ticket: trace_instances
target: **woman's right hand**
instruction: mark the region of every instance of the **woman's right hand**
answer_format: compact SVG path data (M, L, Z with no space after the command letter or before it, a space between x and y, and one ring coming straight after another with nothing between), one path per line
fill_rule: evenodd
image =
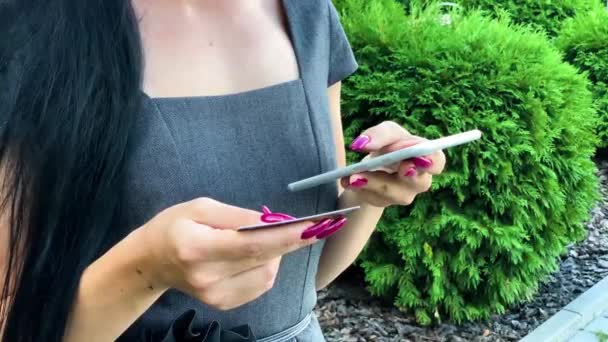
M150 283L150 289L157 287L164 289L175 288L217 309L226 310L234 308L254 300L272 288L279 268L281 256L314 243L317 235L328 228L332 222L315 223L311 222L298 223L275 229L259 230L244 232L235 231L238 227L261 223L261 213L224 204L211 199L201 198L179 204L164 210L140 228L149 256L148 266L136 271Z

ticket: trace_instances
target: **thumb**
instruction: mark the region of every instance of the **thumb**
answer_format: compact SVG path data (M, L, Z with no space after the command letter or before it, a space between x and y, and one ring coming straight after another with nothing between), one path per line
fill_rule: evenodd
M226 229L235 230L242 226L253 225L262 223L261 218L261 213L251 210L230 205L208 198L199 198L177 205L181 215L185 218L193 221L197 223L206 225L218 229Z
M393 122L388 121L369 128L362 132L360 136L354 139L350 147L352 151L365 152L378 152L386 148L391 145L398 143L402 141L416 139L412 135L399 125Z

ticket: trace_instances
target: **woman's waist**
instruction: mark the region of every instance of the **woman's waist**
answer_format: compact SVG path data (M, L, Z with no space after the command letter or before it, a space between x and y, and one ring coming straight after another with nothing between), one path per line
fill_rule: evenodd
M128 341L148 342L152 341L165 342L191 342L195 341L206 342L222 342L227 338L232 342L236 337L239 341L264 342L291 342L295 341L322 342L324 338L319 324L314 312L310 312L298 321L282 330L264 334L260 327L247 324L232 328L228 328L218 321L206 322L201 321L202 314L192 309L184 312L167 325L162 323L152 324L148 327L140 323L133 326L127 332L117 339L117 342Z
M223 329L230 329L245 325L249 325L257 338L266 337L281 333L305 319L312 311L316 303L315 273L318 262L318 256L322 250L322 245L315 245L292 253L283 257L277 278L274 287L262 296L251 302L231 310L219 310L205 304L177 290L168 290L133 326L134 330L152 330L156 334L166 330L180 315L189 310L194 310L197 316L194 325L196 329L201 329L213 322L219 323Z

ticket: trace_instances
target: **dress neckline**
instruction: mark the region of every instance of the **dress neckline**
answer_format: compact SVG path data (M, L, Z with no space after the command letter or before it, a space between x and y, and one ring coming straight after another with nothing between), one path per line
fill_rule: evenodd
M144 98L153 101L165 102L170 101L197 100L226 99L235 97L255 95L262 92L273 89L287 87L302 82L302 71L300 59L300 55L298 51L297 39L294 34L296 31L294 27L295 23L292 17L292 13L291 0L280 0L285 16L288 33L294 53L298 70L298 78L269 85L263 86L259 88L237 92L217 95L198 95L176 96L149 96L144 90L140 88L140 91Z

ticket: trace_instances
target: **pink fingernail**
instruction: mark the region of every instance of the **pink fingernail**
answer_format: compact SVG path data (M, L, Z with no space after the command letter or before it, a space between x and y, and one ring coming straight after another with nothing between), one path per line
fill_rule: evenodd
M261 221L265 223L272 223L286 221L295 219L295 218L289 215L280 213L269 213L267 214L263 214L261 218Z
M304 240L310 239L318 234L328 227L328 226L332 224L333 220L331 219L326 219L322 221L315 224L308 228L302 233L301 238Z
M416 175L417 173L416 169L412 167L413 168L410 168L403 174L407 177L412 177Z
M270 209L265 205L262 206L262 211L264 214L268 214L272 213Z
M357 188L359 188L364 186L368 184L368 180L366 178L362 177L360 178L358 178L354 181L350 183L350 186Z
M316 236L317 239L322 239L327 237L333 234L339 230L344 227L347 221L347 218L344 218L337 220L330 226L326 228L326 229Z
M287 214L281 213L273 213L273 214L283 218L285 220L293 220L296 218L292 216Z
M371 140L370 136L365 135L361 135L355 139L350 145L350 149L354 151L361 151Z
M430 168L433 164L434 163L430 160L426 158L420 157L414 157L416 158L412 158L412 161L416 167L417 167L425 169Z

